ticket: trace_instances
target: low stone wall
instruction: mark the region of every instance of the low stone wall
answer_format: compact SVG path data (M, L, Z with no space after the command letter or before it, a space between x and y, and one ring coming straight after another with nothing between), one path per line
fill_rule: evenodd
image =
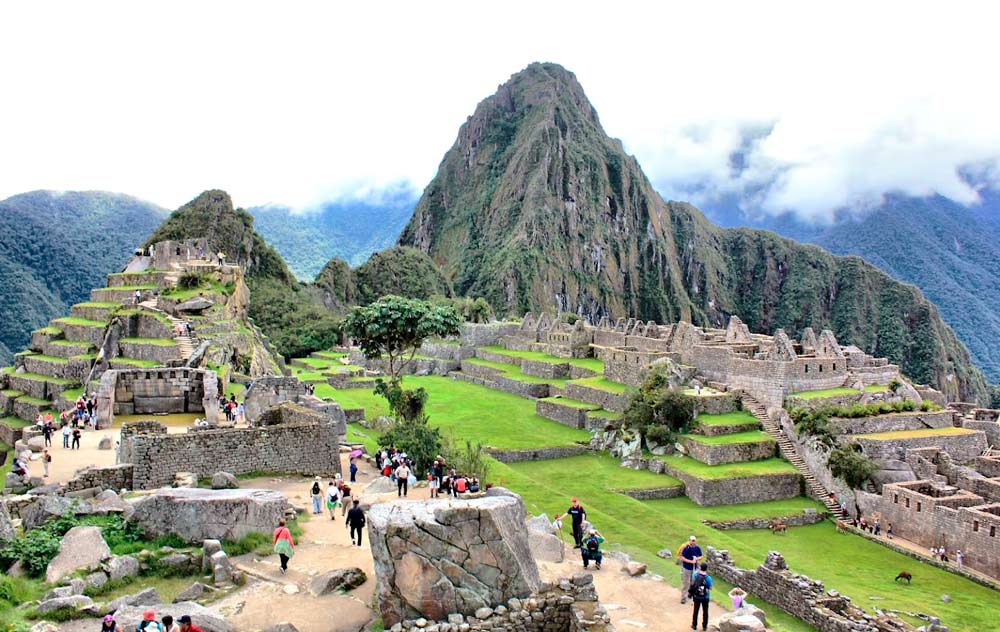
M763 564L753 570L739 568L730 559L728 551L707 547L705 560L712 575L738 587L776 606L813 627L820 632L866 632L892 630L899 632L916 632L915 628L894 615L883 614L876 617L869 615L862 609L853 605L849 599L834 591L826 592L823 583L789 571L784 559L777 551L770 551Z
M791 396L786 397L784 407L789 410L796 408L803 408L811 410L821 407L828 406L850 406L854 404L859 403L863 395L859 390L857 393L846 395L818 398L802 398Z
M736 425L698 425L692 431L693 434L698 434L709 437L718 436L753 430L759 430L761 427L758 422L756 425L744 424Z
M864 454L873 459L905 459L906 451L910 449L934 447L947 452L956 462L963 463L974 460L986 449L987 445L985 434L981 432L973 432L968 434L954 435L939 435L888 440L867 439L859 436L852 437L862 448Z
M71 358L64 363L52 362L29 355L15 356L15 366L23 366L26 371L30 373L45 375L82 382L86 377L90 369L91 361Z
M641 489L625 489L617 490L617 492L638 500L645 500L666 499L678 497L684 494L684 485L678 486L664 487Z
M775 474L763 476L723 479L699 479L660 461L649 461L649 469L657 473L666 473L682 481L685 486L685 495L698 504L704 506L771 501L797 497L801 492L801 478L799 474Z
M468 374L464 371L448 373L451 377L478 384L491 388L531 399L539 399L550 396L550 385L543 383L527 383L504 377L498 372L488 377L482 377ZM481 369L491 370L490 367L477 367Z
M738 394L726 392L714 395L701 395L693 396L695 404L695 414L723 414L732 412L739 409L739 405L740 399Z
M706 444L693 439L683 437L679 440L692 458L708 465L715 465L760 460L774 457L777 446L774 441L767 441L714 445Z
M339 449L345 433L345 425L330 423L294 423L248 428L207 430L177 434L130 434L123 428L117 463L134 464L133 483L134 489L149 489L171 484L176 472L191 472L200 477L207 477L219 471L226 471L237 475L257 471L269 471L308 475L332 476L340 472Z
M628 404L628 396L624 393L618 394L577 384L567 383L563 391L566 397L598 405L606 410L614 412L624 412Z
M23 428L15 428L4 423L0 423L0 442L4 443L9 446L13 446L17 441L21 440L23 433ZM5 409L5 414L10 414L12 407L9 409Z
M570 365L565 363L555 363L524 359L522 359L520 364L522 372L527 375L551 379L564 379L570 377Z
M492 367L474 363L464 359L461 364L461 372L467 375L478 378L492 380L498 376L502 375L502 371Z
M507 463L556 459L580 455L590 451L589 446L577 445L545 448L536 448L516 450L506 450L490 449L486 450L490 456L500 462Z
M485 361L492 362L515 365L520 365L520 360L512 356L506 355L502 353L495 352L483 349L475 349L475 357Z
M59 321L52 323L63 331L65 338L74 341L84 341L96 347L100 347L102 345L105 333L105 327L90 326L77 324L71 324Z
M826 519L828 514L824 512L810 511L812 512L768 519L764 518L751 518L720 522L709 520L701 520L705 525L721 530L739 530L768 529L774 520L783 522L787 526L806 526L819 523Z
M102 490L112 490L118 492L124 489L133 490L133 478L134 466L129 463L106 467L89 467L77 471L72 479L63 485L63 493L69 493L94 488Z
M141 342L127 342L119 340L119 355L126 358L154 361L160 364L166 364L170 362L181 358L180 351L176 344L164 345Z
M459 341L463 347L477 347L499 345L503 337L515 335L520 327L520 323L499 321L488 323L465 323L460 327Z
M986 435L988 443L992 446L1000 446L1000 424L994 421L987 421L964 419L962 422L962 427L974 430L982 431Z
M574 406L560 403L558 401L544 400L538 400L536 403L536 414L543 417L574 428L585 428L587 424L587 409L578 408Z
M928 428L941 428L953 426L954 418L954 413L949 410L934 412L907 412L856 418L849 418L831 417L828 421L829 428L833 434L857 434L887 432Z

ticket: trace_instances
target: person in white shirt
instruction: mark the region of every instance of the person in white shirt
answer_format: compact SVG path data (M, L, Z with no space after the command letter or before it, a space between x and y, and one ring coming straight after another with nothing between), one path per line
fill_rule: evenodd
M411 474L411 471L405 462L401 462L399 466L395 469L395 474L397 482L397 493L398 497L406 496L408 491L408 480Z
M335 520L336 514L336 509L341 499L341 493L335 481L330 481L326 491L326 497L325 502L331 518L331 520Z

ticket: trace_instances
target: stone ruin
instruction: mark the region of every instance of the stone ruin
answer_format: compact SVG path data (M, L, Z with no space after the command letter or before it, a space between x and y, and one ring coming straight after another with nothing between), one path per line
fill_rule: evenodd
M710 546L706 550L705 560L711 574L777 606L784 611L812 626L820 632L917 632L916 628L894 614L885 613L870 615L835 590L826 590L822 581L812 579L790 571L782 555L776 551L769 552L763 564L755 569L743 569L736 566L731 559L727 550L718 550Z
M502 488L493 488L482 498L466 500L379 503L368 512L368 527L377 581L376 594L384 624L394 630L434 627L439 630L498 629L514 632L553 632L587 630L613 630L605 611L599 607L591 575L581 574L554 585L542 582L528 543L524 505L520 497Z

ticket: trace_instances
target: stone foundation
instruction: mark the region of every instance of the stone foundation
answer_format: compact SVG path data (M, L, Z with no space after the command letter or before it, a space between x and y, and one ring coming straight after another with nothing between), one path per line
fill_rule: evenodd
M215 372L204 369L178 368L157 368L153 369L112 370L103 372L97 394L97 415L99 428L106 428L111 425L114 415L197 412L203 413L210 424L214 424L218 416L218 380Z
M687 451L689 456L708 465L715 465L760 460L774 457L777 447L775 441L763 441L743 443L712 445L702 443L694 439L682 437L680 441Z
M569 446L545 448L537 448L518 450L498 450L492 449L488 450L489 455L493 458L501 462L506 463L556 459L580 455L591 451L588 446L578 445L580 446Z

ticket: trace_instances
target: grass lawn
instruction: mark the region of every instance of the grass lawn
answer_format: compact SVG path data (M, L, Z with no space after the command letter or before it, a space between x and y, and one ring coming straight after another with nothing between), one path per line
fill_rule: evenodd
M942 428L925 428L913 430L901 431L895 431L867 434L853 435L853 438L859 439L880 440L889 440L919 438L941 436L952 436L970 434L977 431L971 429L951 427L946 427Z
M471 358L466 361L476 365L488 367L495 369L501 372L503 376L520 382L538 384L553 384L563 388L568 381L566 378L543 378L524 374L519 366L510 364L488 361L476 358Z
M562 397L549 397L538 400L541 401L554 403L570 407L587 410L597 410L601 408L600 406L594 404L571 399Z
M158 362L153 360L135 359L122 357L110 358L110 363L117 363L140 368L153 368L163 366Z
M596 410L592 410L587 413L587 417L598 417L609 420L619 420L623 418L624 414L622 413L604 410L605 409L600 409Z
M347 424L346 442L353 444L360 444L365 447L365 451L369 454L374 454L378 449L377 433L361 426L355 423Z
M296 358L291 361L294 362L303 364L313 368L321 369L345 366L335 359L330 359L306 357L304 358Z
M81 341L75 341L60 339L56 340L52 340L47 344L63 347L85 348L85 351L94 347L89 342Z
M846 387L795 392L789 396L802 399L813 399L854 395L860 395L859 391L855 389Z
M509 350L501 346L495 345L481 347L479 348L489 352L505 355L513 358L524 359L555 364L568 364L576 367L588 369L598 373L602 373L604 368L604 362L597 358L561 358L540 352Z
M58 335L63 333L62 329L54 326L47 326L42 328L34 330L33 334L34 333L46 334L51 335Z
M575 429L536 415L534 401L474 384L439 376L407 377L402 380L405 388L424 387L429 395L427 410L431 424L442 429L445 434L457 440L469 440L500 449L521 449L572 445L579 441L589 441L590 433L585 430ZM315 390L316 396L333 399L346 408L365 408L368 419L387 414L388 410L384 399L374 394L371 389L336 389L320 383Z
M725 464L710 466L689 457L671 455L655 457L665 463L691 476L702 479L711 480L772 475L777 474L793 474L798 472L791 463L778 458L739 463Z
M573 380L569 383L609 392L616 394L623 394L628 388L628 386L607 379L601 376Z
M166 338L122 338L118 342L130 344L143 344L155 346L175 346L176 342L172 339Z
M874 385L868 385L864 387L865 392L883 392L888 390L888 385L872 384Z
M119 307L122 307L122 303L118 302L111 302L109 301L103 302L85 301L87 302L78 303L74 305L74 307L95 308L111 309Z
M67 365L69 361L65 358L35 353L25 353L17 355L24 355L33 359L49 363L63 365Z
M348 354L342 352L326 351L317 351L312 355L320 356L327 359L336 360L340 358L344 357Z
M649 489L681 486L682 482L672 477L643 470L635 470L621 467L618 460L606 453L590 454L551 460L522 462L511 464L511 467L522 474L551 485L569 489L577 485L584 471L588 480L604 481L600 485L618 490L625 489Z
M65 325L69 325L104 328L106 324L105 322L99 321L76 317L64 317L52 322L54 322Z
M75 384L76 382L73 380L26 372L17 373L13 367L5 367L1 370L5 373L21 378L37 381L43 381L63 385Z
M682 435L684 438L692 440L705 445L726 445L748 443L774 442L773 438L765 432L757 430L748 431L714 436L696 435L690 434L686 435Z
M14 428L24 428L32 425L32 423L15 416L9 416L7 417L0 418L0 422L9 427Z
M81 397L84 393L84 389L82 386L77 388L64 390L61 394L62 397L69 401L75 401Z
M242 399L245 391L245 385L235 382L229 382L225 390L225 394L227 398L232 395L235 395L238 399Z
M695 420L697 424L708 426L751 425L756 426L760 423L752 414L746 411L737 411L733 412L720 414L707 414L703 413L698 415Z

